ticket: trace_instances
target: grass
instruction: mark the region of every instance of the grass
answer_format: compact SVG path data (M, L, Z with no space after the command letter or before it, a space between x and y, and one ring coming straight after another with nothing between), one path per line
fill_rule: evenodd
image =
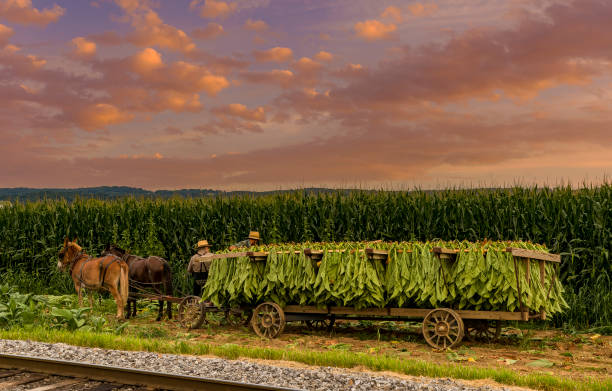
M249 358L256 359L292 361L314 366L330 366L346 368L363 367L375 371L387 371L414 376L445 377L468 380L489 379L505 385L520 386L549 391L597 391L612 390L612 381L595 379L575 380L544 373L534 374L521 374L508 369L480 368L455 364L442 365L414 359L400 359L384 355L377 356L335 349L323 352L306 350L247 347L234 344L217 345L171 340L162 337L158 338L118 335L106 333L82 332L70 332L63 330L52 330L41 328L33 328L28 330L22 329L0 330L0 338L30 340L45 342L60 342L80 346L137 351L144 351L162 353L200 355L212 355L228 359Z

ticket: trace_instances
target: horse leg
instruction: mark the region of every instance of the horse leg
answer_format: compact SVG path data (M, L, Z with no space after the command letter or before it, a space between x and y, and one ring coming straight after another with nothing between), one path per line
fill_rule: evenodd
M160 321L161 320L163 315L163 311L164 301L162 300L158 300L159 306L158 315L156 319L156 321Z
M89 300L90 310L90 312L93 312L93 292L92 290L88 290L87 292Z
M165 291L167 296L171 296L173 295L172 288L172 282L167 279L164 284L165 286ZM169 320L172 319L172 302L168 301L166 301L167 311L167 315Z
M109 290L115 300L117 308L117 313L116 317L121 320L124 316L124 311L122 299L120 294L116 286L109 286Z
M79 302L79 307L81 307L83 306L82 293L82 287L80 283L78 284L75 283L75 290L77 291Z
M131 302L132 301L130 293L132 292L132 288L131 286L128 290L128 297L125 304L126 304L126 319L129 319L131 314L130 308Z
M138 299L134 298L131 300L132 306L132 317L136 317L137 313L137 300Z

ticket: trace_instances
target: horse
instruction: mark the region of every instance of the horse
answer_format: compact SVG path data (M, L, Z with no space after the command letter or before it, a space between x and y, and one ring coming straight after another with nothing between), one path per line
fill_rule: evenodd
M120 258L126 262L129 268L130 290L151 288L157 291L159 286L163 285L165 295L172 296L173 292L172 281L172 276L170 266L166 260L157 256L150 256L146 258L141 257L128 253L123 249L113 244L108 244L102 254L114 255ZM130 294L127 304L127 317L136 316L136 295ZM159 300L159 312L156 320L161 321L163 314L163 305L164 301L161 297ZM167 311L168 319L172 319L172 304L168 300L167 305ZM132 312L129 311L132 306Z
M65 237L63 246L59 253L59 258L57 266L60 270L64 270L68 269L72 279L79 298L79 306L83 306L82 293L82 288L98 291L104 289L109 290L115 300L117 307L117 318L120 319L124 317L124 306L128 299L129 287L129 273L127 263L118 257L110 255L94 258L86 254L78 244L76 238L72 241ZM89 294L89 306L93 308L93 296Z

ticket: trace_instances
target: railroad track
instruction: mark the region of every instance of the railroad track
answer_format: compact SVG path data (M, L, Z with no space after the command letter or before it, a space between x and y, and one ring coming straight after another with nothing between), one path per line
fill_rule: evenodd
M66 391L70 390L107 391L181 390L232 391L298 391L295 389L228 381L190 376L168 374L143 370L131 369L109 366L7 354L0 354L0 391L16 390L39 391Z

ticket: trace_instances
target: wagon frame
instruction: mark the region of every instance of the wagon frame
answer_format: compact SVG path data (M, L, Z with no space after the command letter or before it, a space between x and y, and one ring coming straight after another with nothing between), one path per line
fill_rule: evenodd
M258 336L268 338L275 338L282 333L287 322L302 321L311 327L331 329L336 319L369 320L391 320L404 321L412 319L423 319L422 332L427 343L434 348L441 350L459 345L466 334L491 339L499 337L502 321L528 321L532 319L546 320L546 311L531 312L523 304L523 292L519 275L519 262L526 262L526 274L529 278L532 264L537 262L540 270L540 280L545 285L545 262L551 262L556 264L548 290L548 297L557 277L560 255L512 247L503 250L512 254L518 293L519 311L502 311L467 310L448 308L394 308L390 307L358 309L352 307L332 306L325 307L290 305L283 306L273 302L263 302L253 308L249 307L229 309L224 310L233 312L239 319L241 313L246 315L246 321ZM224 259L247 256L254 262L266 262L269 252L241 252L239 253L215 254L212 259ZM439 260L455 261L457 255L461 250L434 247L433 252ZM367 248L363 250L348 250L352 251L363 251L369 259L387 261L389 251ZM320 261L326 252L348 251L346 250L317 250L305 249L304 254L314 261ZM206 313L221 310L207 303L201 303L199 326L204 320ZM443 273L441 262L439 271Z

